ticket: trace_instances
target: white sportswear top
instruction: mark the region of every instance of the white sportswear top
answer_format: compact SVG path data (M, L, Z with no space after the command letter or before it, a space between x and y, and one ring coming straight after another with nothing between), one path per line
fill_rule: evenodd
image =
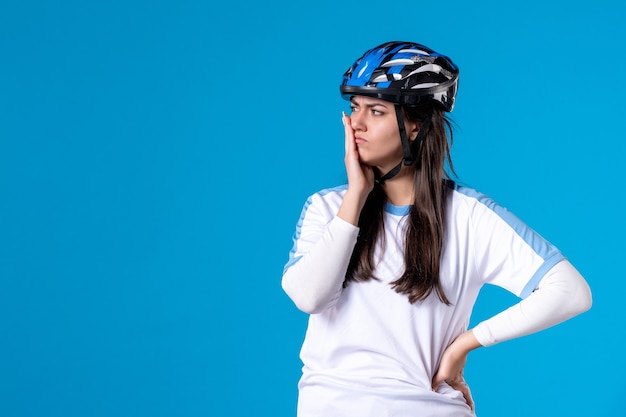
M311 196L306 202L296 229L293 246L282 280L283 288L300 309L311 314L301 356L304 366L299 384L298 417L326 416L393 417L424 416L473 416L461 393L443 383L436 393L431 390L431 382L445 348L468 327L471 312L481 287L488 283L504 288L526 300L475 328L475 335L481 344L488 345L550 326L587 308L585 294L586 284L573 268L554 275L561 278L556 291L544 291L544 298L529 297L547 272L564 268L552 268L565 258L557 249L513 215L487 197L469 188L454 185L447 200L447 221L440 275L442 287L452 305L443 304L434 292L424 301L410 304L406 295L396 293L389 284L403 273L404 225L410 208L386 204L384 218L385 248L378 244L375 252L377 280L349 284L343 289L344 277L359 229L336 216L347 186L324 190ZM538 298L537 309L523 309L523 303ZM567 309L554 293L567 296ZM570 303L572 294L581 294L579 302ZM554 321L554 311L559 311L558 321ZM572 276L578 284L571 287Z

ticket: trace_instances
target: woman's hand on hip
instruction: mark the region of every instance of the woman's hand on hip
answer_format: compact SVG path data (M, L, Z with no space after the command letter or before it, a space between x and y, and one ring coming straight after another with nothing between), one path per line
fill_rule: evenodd
M432 388L435 392L439 386L444 382L454 389L460 391L463 395L469 407L474 411L474 404L469 387L465 381L463 371L467 358L468 352L481 346L471 331L467 331L458 337L454 341L444 352L438 369L432 381Z

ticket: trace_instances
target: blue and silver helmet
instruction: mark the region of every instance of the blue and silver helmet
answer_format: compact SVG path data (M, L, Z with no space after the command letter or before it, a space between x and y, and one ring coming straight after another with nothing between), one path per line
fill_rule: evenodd
M423 45L410 42L393 41L385 43L369 50L361 57L345 72L340 89L343 98L348 100L355 95L370 96L401 105L414 106L425 104L433 104L441 106L444 110L449 112L453 110L458 83L459 69L448 57L438 53Z

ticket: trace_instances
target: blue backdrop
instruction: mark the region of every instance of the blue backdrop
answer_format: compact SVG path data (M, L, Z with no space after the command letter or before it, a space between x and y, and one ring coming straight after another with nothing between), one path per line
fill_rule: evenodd
M460 178L511 210L558 247L586 277L594 293L594 307L587 313L547 331L471 353L466 370L480 416L625 416L623 376L626 366L618 336L622 329L625 282L620 260L624 252L624 207L620 189L624 151L623 11L619 1L429 2L389 3L367 0L301 2L123 1L7 1L0 3L0 415L8 417L137 416L294 416L300 367L298 354L308 320L281 291L280 279L300 210L309 193L345 182L340 111L348 109L337 93L342 73L364 50L388 40L413 40L450 55L461 68L460 91L453 116L458 125L453 154ZM472 317L475 323L518 301L509 294L486 287Z

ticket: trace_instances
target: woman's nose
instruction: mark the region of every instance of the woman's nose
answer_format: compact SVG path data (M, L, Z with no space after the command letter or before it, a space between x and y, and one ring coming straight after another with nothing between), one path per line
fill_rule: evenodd
M351 126L353 130L363 130L364 126L364 124L360 115L358 112L353 112L350 116Z

